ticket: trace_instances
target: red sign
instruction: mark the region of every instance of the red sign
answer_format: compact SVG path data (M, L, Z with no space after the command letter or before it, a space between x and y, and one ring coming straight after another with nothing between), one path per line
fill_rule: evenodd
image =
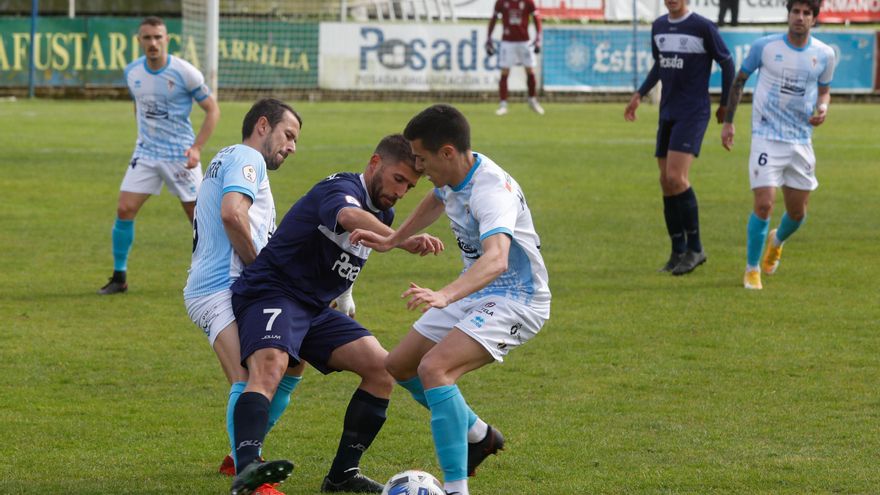
M542 17L549 17L561 19L582 19L603 20L605 15L604 8L604 0L593 0L589 1L577 0L539 0L536 2L539 12Z
M880 22L880 0L823 0L820 13L818 20L822 22L836 23L855 22Z

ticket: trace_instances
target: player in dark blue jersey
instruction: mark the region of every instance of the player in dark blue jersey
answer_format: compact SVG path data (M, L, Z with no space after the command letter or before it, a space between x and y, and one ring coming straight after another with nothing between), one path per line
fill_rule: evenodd
M258 462L258 456L266 432L269 404L286 369L304 360L323 373L346 370L359 374L361 382L348 404L338 451L320 490L327 492L382 492L382 485L359 473L359 460L384 423L394 381L383 366L387 352L369 332L346 314L329 308L329 304L352 285L366 262L371 249L349 243L349 232L362 228L385 236L392 235L393 206L419 179L409 142L400 134L385 137L378 145L363 174L347 173L334 174L317 184L290 209L265 247L232 287L234 312L239 326L242 363L250 371L246 389L237 401L233 415L238 474L232 484L232 494L245 493L272 478L275 466L290 466L286 461ZM441 240L426 234L410 237L402 248L412 253L439 253L443 248Z
M623 114L628 122L635 120L640 101L658 82L662 82L658 130L655 153L660 171L660 182L663 194L665 221L672 245L672 253L661 271L682 275L690 272L707 260L700 240L697 198L687 176L693 160L698 155L710 116L710 102L708 87L713 59L722 68L722 94L716 117L718 124L723 121L730 84L733 80L735 69L733 60L715 25L709 20L687 9L686 0L663 0L669 13L658 18L652 25L652 52L655 63L640 88L633 95Z

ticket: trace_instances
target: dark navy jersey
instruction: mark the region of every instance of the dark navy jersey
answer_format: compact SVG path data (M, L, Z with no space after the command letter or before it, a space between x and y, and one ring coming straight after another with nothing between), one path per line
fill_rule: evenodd
M391 225L394 215L393 209L382 211L375 207L369 197L362 174L339 173L330 176L317 184L290 209L268 242L251 265L247 266L238 280L232 287L233 293L250 298L281 294L316 307L325 307L353 284L365 263L371 250L362 246L354 247L349 241L349 234L337 222L338 213L344 208L355 207L371 213L386 225Z
M733 80L735 68L732 58L717 28L713 22L693 12L689 12L683 18L672 20L666 14L655 20L652 26L652 50L654 65L638 92L644 96L656 83L659 78L662 83L660 118L669 120L692 119L708 119L710 114L709 81L713 59L722 67L722 102L726 102L729 88Z

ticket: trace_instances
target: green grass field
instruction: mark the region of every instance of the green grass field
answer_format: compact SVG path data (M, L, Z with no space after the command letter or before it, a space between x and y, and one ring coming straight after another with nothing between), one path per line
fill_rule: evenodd
M491 156L517 178L527 194L542 241L554 297L552 317L539 336L506 360L465 377L461 387L472 408L507 435L508 450L487 461L470 484L474 494L741 494L876 493L880 490L880 335L880 263L878 106L833 104L828 121L815 135L820 187L811 199L809 220L787 244L779 273L765 279L763 292L744 291L745 225L751 206L747 172L749 106L740 110L737 146L731 154L720 148L720 127L712 123L691 177L700 200L702 232L709 262L689 276L676 278L656 273L668 253L653 147L657 108L643 104L636 124L623 122L623 104L549 104L542 119L517 103L506 118L496 118L491 104L460 105L472 123L474 148ZM200 330L189 321L180 296L189 261L192 233L176 199L166 192L148 202L140 214L129 269L130 293L107 298L94 295L112 271L110 236L118 190L136 135L130 102L0 101L0 274L0 375L1 494L228 493L229 481L214 472L228 448L224 427L227 384ZM399 131L424 104L352 103L296 103L305 120L296 156L271 176L279 217L315 182L337 170L362 170L380 136ZM309 369L285 416L266 441L267 457L292 459L298 466L283 490L290 495L315 494L334 454L345 408L358 380L352 374L321 375ZM391 349L416 318L398 297L410 281L436 288L453 279L461 265L444 220L429 230L447 241L448 252L426 260L400 252L373 255L355 289L359 318ZM393 397L386 426L362 462L366 474L382 480L405 468L425 469L438 475L427 413L398 388ZM240 141L240 122L249 105L223 102L221 124L202 156L205 164L220 147ZM399 222L430 187L425 180L398 207Z

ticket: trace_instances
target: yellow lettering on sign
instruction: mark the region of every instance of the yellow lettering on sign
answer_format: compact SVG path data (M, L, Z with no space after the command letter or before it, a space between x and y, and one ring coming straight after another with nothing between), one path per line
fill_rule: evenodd
M107 65L104 56L101 43L99 36L93 36L92 42L86 62L86 69L107 70Z
M21 71L24 67L24 63L27 59L27 53L29 45L28 41L29 37L29 33L13 33L13 48L14 52L13 57L13 71Z
M69 35L73 40L74 44L74 67L72 68L76 71L80 71L83 70L83 47L87 34L83 32L76 32Z
M4 41L2 37L0 37L0 70L7 71L10 69Z
M244 52L245 45L243 41L235 39L232 42L231 59L243 61L245 59Z
M201 68L197 47L194 39L191 35L185 41L183 48L182 58L188 61L192 64L197 68Z
M67 70L70 62L70 56L68 48L65 46L64 41L69 37L65 34L61 33L55 33L51 40L52 64L52 70L64 71Z
M124 69L127 64L125 57L125 51L127 47L127 39L125 34L116 32L109 33L110 49L110 67L109 65L110 70L117 70Z
M249 41L247 44L247 54L246 61L249 62L259 63L259 53L260 47L257 43Z

